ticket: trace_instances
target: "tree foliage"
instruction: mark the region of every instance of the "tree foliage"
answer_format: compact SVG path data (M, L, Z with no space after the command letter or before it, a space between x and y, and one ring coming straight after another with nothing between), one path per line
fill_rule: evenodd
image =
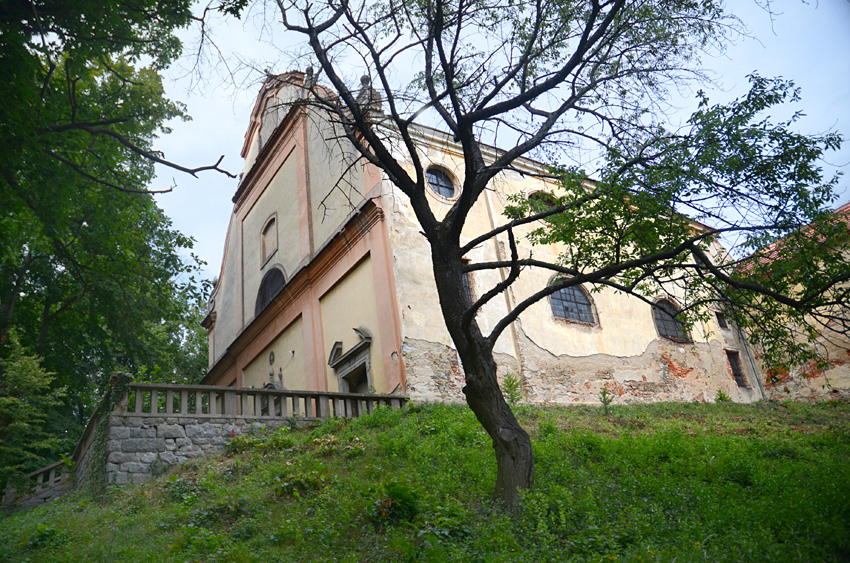
M26 352L14 332L9 341L6 358L0 360L0 368L4 376L0 379L0 491L4 491L10 477L19 474L25 474L38 468L43 462L43 455L52 453L58 446L68 446L68 438L63 439L47 430L47 421L51 410L60 405L66 389L50 386L55 376L41 366L39 358Z
M21 345L54 375L43 380L68 393L46 422L57 434L78 435L111 372L122 369L159 380L198 381L206 366L205 348L192 324L198 320L197 304L206 290L196 277L201 263L190 252L193 240L176 231L146 190L157 162L194 175L203 170L219 170L217 165L188 168L171 162L152 145L159 134L168 133L167 120L186 119L183 106L164 97L160 71L180 53L181 45L174 32L191 20L190 4L187 0L116 2L11 0L0 5L0 139L0 356L11 363L0 369L0 385L10 385L16 351ZM14 330L21 343L8 340Z
M676 284L686 289L684 321L698 318L708 304L723 303L745 327L789 326L789 321L805 320L828 304L846 302L846 257L835 249L847 240L838 225L822 234L836 180L822 180L817 160L841 141L837 135L806 137L791 132L793 121L773 124L763 112L797 95L791 84L754 77L750 95L729 105L711 106L705 98L686 128L672 132L664 126L670 90L703 78L698 59L707 50L720 50L740 25L713 0L345 0L275 0L285 30L303 36L311 59L337 95L309 85L311 106L327 111L362 159L378 167L408 199L429 244L442 314L465 371L465 398L493 441L498 467L495 498L513 506L520 500L516 490L532 486L533 460L529 437L516 421L499 388L493 351L497 337L529 306L557 290L580 284L612 288L646 299ZM505 224L465 241L461 235L473 206L495 178L529 156L557 165L547 179L561 181L547 205L516 199ZM426 159L416 141L416 126L425 123L445 129L463 151L460 194L444 217L435 215L427 200ZM560 274L558 281L521 301L485 335L474 312L506 290L531 266ZM818 233L807 246L782 243L796 261L812 260L812 275L796 278L777 275L784 266L772 259L737 264L744 256L777 240L796 240L812 220ZM530 243L565 243L567 250L552 263L520 255L522 233L543 218L548 221L530 234ZM464 301L464 272L499 268L502 280L469 305ZM499 262L466 264L463 257L479 244L496 239L507 246L510 256ZM600 151L605 158L598 180L591 186L580 166ZM240 16L252 3L241 0L218 3L220 11ZM373 78L359 86L351 82L354 66ZM728 256L714 244L719 240L734 247ZM794 336L787 330L776 333L776 342ZM384 113L376 112L376 99L382 100Z

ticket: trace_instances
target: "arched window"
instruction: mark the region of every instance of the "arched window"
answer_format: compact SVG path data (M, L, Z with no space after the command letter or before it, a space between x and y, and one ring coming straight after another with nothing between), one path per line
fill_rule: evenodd
M455 193L455 189L451 179L447 173L441 169L432 167L426 171L426 177L430 186L434 192L443 197L448 198L454 197Z
M667 300L660 300L653 306L653 313L655 322L658 332L661 336L677 342L690 342L690 337L684 329L683 324L676 317L678 310L674 304Z
M272 268L263 278L259 288L255 306L255 318L269 305L285 286L285 277L282 271L276 268Z
M552 209L557 206L557 201L553 195L545 192L534 192L528 196L528 200L533 213L541 213Z
M581 287L577 286L573 286L557 290L550 296L550 300L553 313L556 319L568 320L591 324L595 324L595 320L592 305L589 297Z
M260 243L261 247L261 263L264 264L277 248L277 238L276 216L273 215L272 217L268 219L262 231Z

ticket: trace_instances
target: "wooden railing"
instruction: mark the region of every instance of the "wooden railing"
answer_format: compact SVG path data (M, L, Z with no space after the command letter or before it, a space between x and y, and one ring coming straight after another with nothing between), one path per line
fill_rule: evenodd
M34 489L29 492L29 496L34 496L60 485L65 482L70 478L70 474L64 462L60 461L51 465L47 466L27 475L28 479L34 481Z
M386 405L392 408L399 408L407 402L407 396L282 390L256 388L237 388L213 386L130 383L129 389L127 416L181 416L202 417L293 418L310 420L334 417L349 418L372 412L376 405Z

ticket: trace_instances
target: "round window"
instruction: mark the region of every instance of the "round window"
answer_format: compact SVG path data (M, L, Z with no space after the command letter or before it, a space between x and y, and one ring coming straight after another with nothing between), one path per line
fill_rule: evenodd
M426 173L426 177L430 186L434 192L443 197L448 198L454 197L455 193L455 189L451 179L446 172L437 168L429 168Z

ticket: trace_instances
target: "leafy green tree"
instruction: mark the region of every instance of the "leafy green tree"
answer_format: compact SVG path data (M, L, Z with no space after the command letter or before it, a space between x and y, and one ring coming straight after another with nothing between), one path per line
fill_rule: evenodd
M78 435L110 373L121 370L196 381L200 365L206 364L191 324L198 317L195 305L206 290L197 276L200 263L190 252L193 240L175 231L147 190L156 162L189 173L219 169L217 165L188 168L170 161L152 145L169 119L186 118L183 106L165 98L159 72L180 53L181 45L174 32L191 21L191 3L187 0L142 0L130 2L79 0L40 1L13 0L0 5L0 199L0 359L14 354L8 337L14 329L24 347L42 359L44 367L55 374L52 385L68 389L63 405L52 412L50 423L57 434ZM0 385L11 377L0 367ZM191 349L190 360L181 358L185 345Z
M52 386L54 375L43 368L38 357L30 354L25 350L13 331L8 341L7 357L0 360L3 376L0 380L0 491L4 491L10 478L15 475L25 474L43 465L45 455L52 453L59 447L71 445L68 439L64 440L50 431L47 422L52 410L61 405L65 389Z
M786 296L771 278L755 278L712 250L711 241L719 237L738 246L731 255L736 258L823 217L835 182L821 181L817 159L840 141L836 135L808 138L790 133L791 123L773 125L761 113L789 96L790 86L756 78L750 97L726 106L702 106L686 131L667 131L661 109L667 104L670 90L703 78L698 61L704 51L722 47L739 24L714 0L476 0L325 0L276 0L284 30L303 36L318 72L338 95L308 85L311 106L327 111L362 159L378 167L407 198L429 245L442 314L465 371L465 398L492 440L498 466L494 497L510 507L519 504L519 490L532 486L534 462L529 436L516 420L499 387L493 348L501 332L533 303L562 288L580 284L613 288L644 298L670 284L685 284L694 296L684 314L688 320L716 300L749 308L763 298L784 304L784 312L815 313L819 299L841 283L842 275L810 276L802 295ZM492 181L526 155L550 162L583 162L588 148L608 155L597 187L587 190L581 170L556 169L549 178L562 178L565 193L552 194L554 204L544 210L516 200L509 222L467 241L460 237L471 210ZM464 152L459 196L445 216L437 217L428 204L426 169L415 138L416 124L437 122ZM561 274L560 281L521 301L485 335L474 312L507 289L531 266ZM563 241L570 249L553 264L519 255L518 231L545 217L550 222L532 235L532 242ZM500 269L502 281L482 294L474 304L465 303L463 277L466 271ZM500 262L467 264L463 258L472 248L495 239L508 248L511 256ZM224 0L219 10L238 16L254 4L247 0ZM847 264L833 252L816 261L834 274ZM363 85L349 81L357 66L373 80ZM404 78L411 65L418 71L412 81ZM696 228L692 220L702 221L708 228ZM378 98L385 113L375 112ZM505 148L493 153L486 145Z

